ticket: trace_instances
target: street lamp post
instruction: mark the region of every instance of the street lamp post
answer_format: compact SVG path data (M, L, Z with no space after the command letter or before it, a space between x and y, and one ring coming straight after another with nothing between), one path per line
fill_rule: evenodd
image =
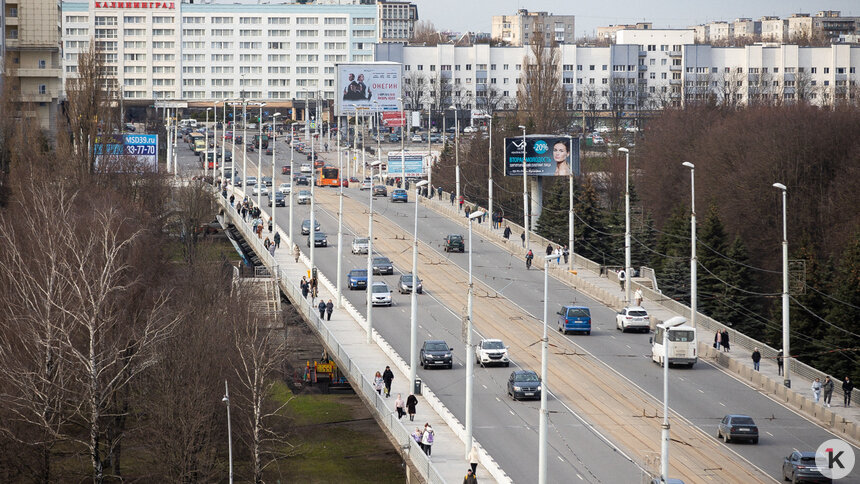
M472 417L473 397L473 375L474 355L472 349L473 307L472 249L472 224L473 220L484 215L483 211L477 210L468 216L469 241L468 282L467 318L465 358L466 362L466 394L465 437L464 441L465 445L465 454L467 459L472 447L472 427L473 421Z
M258 190L257 201L257 207L261 207L261 197L264 186L262 178L262 140L263 108L266 103L259 103L260 112L258 122L258 127L259 131L258 136L258 169L257 186Z
M401 177L401 186L405 187L406 180L405 177L405 134L406 124L403 98L397 98L400 104L402 128L403 132L401 138L401 170L402 168Z
M337 308L341 308L342 290L342 273L343 243L343 182L344 178L343 169L342 149L341 144L341 133L340 118L338 115L337 120L338 130L336 139L338 159L338 175L339 197L338 220L338 226L337 245L338 249L337 264L337 288L336 302ZM331 124L329 124L329 132L330 134Z
M369 216L368 223L368 244L367 267L367 289L366 293L367 313L367 328L366 341L368 344L372 343L372 295L373 273L372 263L373 251L373 191L372 187L373 173L373 167L380 165L380 161L371 162L370 169L371 188L369 191L369 208L368 212Z
M624 295L625 299L625 303L629 305L631 300L631 281L632 277L631 258L631 240L630 217L630 204L629 181L629 149L621 147L618 151L625 153L625 243L625 280L624 278L625 291Z
M412 266L412 283L411 300L410 329L410 352L409 379L410 385L414 385L416 379L417 369L417 302L418 268L418 241L417 237L418 223L418 209L419 203L418 199L420 188L424 186L428 185L429 181L423 180L415 184L415 189L416 193L414 202L415 204L415 211L413 241Z
M315 193L316 171L315 165L316 161L314 137L312 131L310 134L311 158L311 170L310 189L311 193L310 208L309 246L309 253L312 275L315 268ZM310 118L306 124L310 133Z
M289 240L291 245L290 249L292 250L292 246L295 242L293 235L293 217L294 181L295 177L293 172L294 168L293 164L294 158L295 147L292 142L295 138L295 131L294 129L295 123L291 123L291 134L289 146L290 148L290 166L289 175L290 189L289 194L290 198L289 203Z
M222 113L222 138L221 161L221 183L224 190L226 190L226 183L225 168L226 162L225 158L226 152L226 125L227 99L223 100ZM231 168L232 166L232 157L231 159Z
M228 452L229 474L229 483L233 484L233 470L232 447L231 426L230 409L229 390L227 380L225 380L225 394L222 400L226 405L227 414L228 436Z
M789 332L790 327L789 312L789 291L788 268L787 216L787 187L783 184L774 182L773 187L780 189L782 192L782 201L783 237L782 247L783 257L782 263L783 275L782 308L783 344L784 380L784 387L791 388L790 368L791 356L790 357Z
M276 177L276 152L275 135L277 124L277 117L281 116L280 111L273 114L272 137L271 141L272 143L272 188L269 195L272 205L272 228L275 234L277 233L276 214L276 209L277 207L275 191L276 187L275 181Z
M456 106L452 105L450 108L454 110L455 118L455 193L456 204L457 202L459 204L461 194L460 189L460 177L459 154L459 123L458 112Z
M242 178L243 176L242 191L243 199L247 197L247 190L246 192L248 178L247 173L247 149L245 145L247 144L247 100L243 98L243 142L242 140L243 165Z
M691 258L690 262L691 280L691 310L690 325L695 328L696 327L697 305L697 239L696 222L695 199L695 178L694 174L695 168L694 164L689 162L682 162L683 166L690 168L691 180Z
M428 135L428 166L427 170L428 192L432 193L432 167L433 163L432 152L432 148L431 123L432 125L431 112L432 104L428 103L426 104L428 112L428 125L427 129Z
M236 135L237 137L236 128L236 102L231 103L233 108L232 117L232 126L231 130L232 134L231 153L232 167L231 178L233 187L235 188L236 176L237 170L235 169L236 161L235 153Z
M669 381L668 374L669 363L668 354L668 338L669 328L678 326L686 323L686 319L680 316L676 316L665 322L663 326L662 344L664 349L664 353L662 361L663 377L663 420L661 426L661 482L667 483L669 478L669 445L670 433L668 396L668 385Z
M217 158L217 120L217 101L213 101L213 146L212 151L213 181L213 185L216 177L216 169L218 165L216 158ZM206 161L208 167L208 157Z
M548 348L548 337L547 333L548 319L548 284L549 262L557 256L550 255L544 257L544 285L543 308L543 332L541 348L541 377L540 396L541 396L539 430L539 473L538 480L539 484L545 484L547 471L547 431L548 419L547 396Z
M523 139L522 146L523 156L522 166L523 184L523 214L524 242L526 250L527 252L530 248L529 225L528 215L529 211L528 202L527 177L526 154L527 143L526 134L526 127L520 124L519 128L523 131Z
M494 220L493 201L493 182L492 159L492 115L489 120L488 133L489 137L488 156L488 211L492 220Z
M208 143L209 133L208 121L209 117L209 113L212 109L211 107L207 107L205 112L206 114L206 121L205 125L206 129L204 141L205 145L203 153L204 177L208 176L208 163L209 147ZM213 156L214 158L214 151Z

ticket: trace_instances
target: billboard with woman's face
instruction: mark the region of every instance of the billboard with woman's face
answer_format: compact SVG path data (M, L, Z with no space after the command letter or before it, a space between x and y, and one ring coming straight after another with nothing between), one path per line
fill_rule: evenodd
M526 176L567 176L580 174L579 145L579 138L538 135L532 135L524 137L505 138L505 174L511 176L523 176L523 161L525 156Z

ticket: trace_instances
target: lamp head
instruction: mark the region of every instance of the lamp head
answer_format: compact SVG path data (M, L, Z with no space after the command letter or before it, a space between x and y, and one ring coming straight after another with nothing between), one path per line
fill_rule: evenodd
M780 183L775 183L774 182L773 187L786 191L787 189L788 188L784 185Z
M421 187L425 186L429 184L429 181L425 180L422 180L416 184L417 187Z
M629 153L629 150L626 148L624 147L622 147L618 149L619 152L628 153Z
M222 402L229 403L229 399L226 395L222 398Z
M522 130L526 130L526 127L522 125L519 125L518 128Z
M555 259L559 256L555 254L551 254L549 255L545 255L544 257L546 261L553 259Z
M695 167L695 165L693 163L689 162L683 162L682 165L691 169L694 169Z
M373 167L380 165L382 162L379 160L369 163L371 164L369 165Z
M483 216L485 212L478 210L480 211L477 211L470 213L469 218L469 220L472 220L479 217Z
M208 107L207 106L206 111L210 111L214 108L211 107Z
M277 117L282 115L280 114L282 113L278 112L274 114L273 117Z

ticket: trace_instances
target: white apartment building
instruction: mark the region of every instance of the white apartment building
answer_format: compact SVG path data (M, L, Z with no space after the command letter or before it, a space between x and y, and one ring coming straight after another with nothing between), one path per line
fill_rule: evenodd
M78 56L94 41L127 105L149 105L155 99L183 99L191 102L243 98L272 101L286 101L324 98L335 99L335 63L371 61L377 36L377 5L371 4L270 4L260 5L238 4L193 4L176 2L96 1L62 3L63 24L64 74L66 79L76 76Z
M569 110L628 111L676 106L704 100L742 104L760 102L792 102L801 98L822 105L843 101L860 102L857 70L860 66L860 46L837 44L826 47L803 47L781 44L758 44L742 47L715 47L695 44L695 32L691 30L657 30L619 30L616 45L605 47L559 46L561 79ZM431 47L378 44L375 60L404 63L404 96L408 109L420 109L430 103L434 109L454 107L477 111L514 109L524 61L530 53L529 47L491 47L485 44L457 47L448 43Z
M556 15L545 12L535 12L520 8L515 15L507 16L492 16L491 38L502 40L512 46L520 46L530 43L536 34L542 34L547 43L573 43L575 39L574 33L575 15Z
M377 4L378 32L378 42L408 42L412 39L414 32L415 24L418 20L418 13L416 5L407 1L378 0Z

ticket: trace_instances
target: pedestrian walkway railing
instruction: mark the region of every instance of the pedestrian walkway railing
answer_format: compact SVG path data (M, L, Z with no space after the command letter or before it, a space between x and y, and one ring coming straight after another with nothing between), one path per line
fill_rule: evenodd
M329 329L325 321L320 318L318 311L312 301L302 296L299 286L282 272L275 258L266 250L262 242L230 204L219 195L219 203L232 222L240 231L271 273L276 275L281 288L295 307L316 330L325 345L329 355L336 361L340 370L345 373L356 391L375 412L377 419L386 429L399 445L403 458L409 460L427 483L441 484L446 482L430 458L415 444L410 432L396 416L394 409L388 405L383 397L377 393L372 383L362 372L346 349ZM346 301L342 307L361 323L363 319L356 309ZM333 294L337 294L330 283L322 274L318 274L319 281ZM374 332L374 338L379 343L387 345L378 333ZM302 256L302 261L308 264L306 257Z
M704 333L727 330L729 334L731 345L740 347L752 352L757 346L764 359L776 359L778 350L740 332L701 313L697 313L696 322L699 332L699 342L705 341ZM473 224L472 229L486 236L506 247L514 255L524 259L525 253L520 234L524 233L523 227L506 218L500 229L493 229L491 223ZM668 311L690 319L692 314L690 307L655 290L633 281L632 292L640 288L646 300L658 304ZM455 199L454 206L450 204L450 192L443 192L442 196L436 196L432 199L421 197L421 203L432 206L436 210L450 215L456 219L462 218L465 224L465 213L459 210ZM795 359L789 359L790 373L811 381L818 377L823 381L827 375L835 382L840 382L843 378L836 378ZM574 267L578 270L585 270L604 277L618 284L617 272L600 270L602 265L574 253ZM586 292L594 286L570 274L567 269L551 266L551 273L563 280L577 281L576 287ZM548 244L559 245L531 231L528 238L533 246L544 247ZM608 298L590 294L616 309L620 309L623 302L616 297ZM511 228L511 239L505 239L502 235L505 224ZM488 210L466 200L463 205L475 209ZM856 402L860 394L860 388L855 388L852 393L852 400ZM844 394L837 383L833 393L841 398ZM653 278L656 282L656 274Z

